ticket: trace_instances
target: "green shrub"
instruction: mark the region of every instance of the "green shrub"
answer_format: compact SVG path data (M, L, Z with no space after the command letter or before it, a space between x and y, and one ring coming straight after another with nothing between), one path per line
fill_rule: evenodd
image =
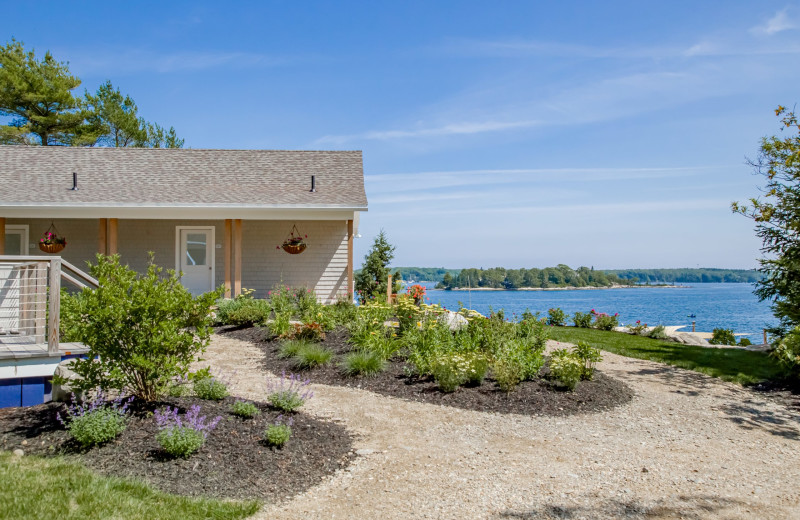
M268 292L269 301L276 315L281 314L288 315L289 320L296 313L296 309L294 301L294 294L291 289L283 285L278 285Z
M159 431L156 436L157 441L163 450L174 457L181 457L186 458L200 449L203 445L205 441L203 433L190 428L184 427L182 428L176 427Z
M127 409L130 399L124 401L120 398L112 402L107 401L102 391L98 391L94 400L80 405L74 402L66 408L65 419L58 413L57 418L67 429L71 437L84 447L88 447L105 443L115 438L125 430L127 422Z
M272 382L268 383L268 391L267 400L269 404L275 408L285 412L291 412L300 408L314 394L306 388L311 382L307 380L301 381L298 375L291 374L287 377L284 371L277 382Z
M290 417L286 423L281 422L283 416L278 416L275 423L271 425L265 430L264 437L267 444L274 447L279 448L283 447L287 443L291 436L291 428L292 420Z
M551 355L549 365L550 373L552 378L557 380L564 386L570 390L574 390L581 379L584 367L582 361L576 356L565 349L557 349Z
M260 411L254 403L249 402L237 399L231 407L231 413L237 416L244 418L251 418L256 415L260 414Z
M505 392L509 392L514 390L519 385L522 380L522 370L519 364L502 359L495 362L493 366L493 372L494 378L501 390Z
M293 328L291 322L291 315L287 312L276 312L276 315L272 321L268 323L267 327L271 334L280 337L289 337Z
M216 319L217 324L240 326L257 325L265 325L271 314L272 309L270 304L267 300L247 298L238 298L231 300L220 300L217 306Z
M736 339L732 329L715 328L712 332L712 337L709 341L710 344L719 345L736 345Z
M285 340L280 343L279 352L278 356L282 358L290 358L295 356L299 351L308 346L309 342L306 340L291 339L289 340Z
M332 305L324 306L322 312L324 316L320 319L326 326L326 330L331 330L338 326L345 326L355 321L358 312L358 308L355 304L348 300L338 300Z
M592 320L593 316L591 312L587 313L576 312L573 318L573 322L575 327L584 328L592 328Z
M779 360L781 364L785 366L790 371L792 375L797 376L800 372L800 327L796 327L776 343L772 355Z
M356 376L360 375L367 376L373 376L378 374L384 370L386 365L385 361L381 355L375 352L365 351L362 350L346 355L341 365L342 370L346 376Z
M665 340L669 338L667 334L663 325L659 325L650 330L646 335L651 338L659 340Z
M431 371L439 389L445 392L452 392L467 381L467 374L470 369L471 364L466 357L456 354L444 355L436 358L431 365Z
M600 330L604 330L608 331L612 330L619 325L618 320L618 314L611 315L604 313L597 313L593 311L592 312L594 315L595 320L594 327Z
M217 378L213 377L194 379L193 386L194 393L200 398L206 400L221 400L229 395L229 392L226 384Z
M599 349L593 347L586 342L580 341L572 348L572 353L577 359L581 361L583 365L581 375L581 379L585 380L589 380L593 379L595 364L603 359Z
M550 308L548 311L547 325L556 326L564 326L566 323L566 313L562 309L558 308Z
M221 419L220 415L211 421L206 421L206 416L200 416L200 405L193 405L181 419L178 408L168 407L164 410L156 410L154 417L159 431L155 437L164 451L175 457L187 457L201 448L205 442L209 432L213 430Z
M642 324L640 320L637 320L635 324L629 324L627 327L627 332L634 335L644 335L646 332L646 324Z
M293 357L294 365L300 369L309 369L324 365L330 362L333 356L333 352L329 349L319 344L311 343L307 343L299 349Z
M76 339L90 347L86 359L74 359L72 369L82 378L74 383L79 390L98 388L129 390L136 398L148 401L156 400L172 379L187 373L190 366L205 349L210 340L212 318L209 310L221 293L217 291L195 297L181 285L173 270L169 270L165 276L160 268L151 263L145 274L139 274L125 265L120 264L118 255L108 256L97 255L97 264L91 266L90 272L99 282L99 288L93 290L86 288L75 296L74 309L67 318L75 321L66 325Z
M321 341L325 336L322 324L314 321L310 321L308 322L304 322L300 324L294 324L291 332L292 338L312 341Z
M745 337L741 338L738 345L744 347L752 345L752 342L747 338L743 338Z

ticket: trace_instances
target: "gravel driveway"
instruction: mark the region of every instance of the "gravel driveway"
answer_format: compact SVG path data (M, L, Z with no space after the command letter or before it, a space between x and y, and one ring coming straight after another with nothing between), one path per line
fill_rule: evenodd
M800 518L800 417L780 405L733 384L690 371L606 353L599 369L626 382L637 394L632 402L608 413L565 417L533 417L477 412L401 400L351 388L315 385L315 397L306 404L305 411L343 423L358 436L356 447L360 455L351 466L309 491L276 505L266 505L254 518L272 519L349 518L525 519L530 518ZM260 366L261 352L246 342L215 336L204 359L215 367L232 374L234 393L263 401L267 375Z

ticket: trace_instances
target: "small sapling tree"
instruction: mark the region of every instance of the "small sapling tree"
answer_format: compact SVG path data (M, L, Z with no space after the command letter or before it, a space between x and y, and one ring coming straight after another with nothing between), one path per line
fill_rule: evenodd
M149 402L157 399L173 378L186 375L190 365L210 342L211 324L210 308L222 295L220 290L194 297L180 283L174 271L170 270L164 274L162 269L151 262L145 274L140 274L120 263L118 255L107 257L98 254L97 264L91 266L90 272L99 282L99 289L86 289L72 297L70 316L77 322L68 324L75 340L83 342L90 348L87 358L74 361L74 371L84 379L76 384L81 389L99 388L126 390L138 398Z
M389 243L383 230L381 230L368 254L366 255L362 269L355 277L355 289L362 300L373 300L381 297L385 298L387 293L388 275L390 274L389 265L394 256L395 247ZM399 277L397 273L394 277L392 292L397 293L400 289Z

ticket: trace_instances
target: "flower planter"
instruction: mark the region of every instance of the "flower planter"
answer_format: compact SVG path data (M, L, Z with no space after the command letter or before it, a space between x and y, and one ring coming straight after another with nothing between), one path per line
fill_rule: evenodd
M299 254L303 252L307 247L305 243L301 242L296 244L292 244L284 243L281 248L286 252L290 254Z
M65 248L65 244L55 243L48 244L39 242L39 246L40 250L44 251L44 252L53 254L61 251Z

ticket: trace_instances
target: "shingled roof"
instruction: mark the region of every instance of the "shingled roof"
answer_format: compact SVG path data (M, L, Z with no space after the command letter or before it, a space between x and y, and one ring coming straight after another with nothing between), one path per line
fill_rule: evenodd
M52 147L30 146L0 146L0 206L36 205L51 206L142 206L185 207L220 206L329 208L366 209L367 201L364 186L362 155L361 151L301 151ZM78 191L72 190L73 172L77 173ZM310 192L312 174L316 180L316 192Z

